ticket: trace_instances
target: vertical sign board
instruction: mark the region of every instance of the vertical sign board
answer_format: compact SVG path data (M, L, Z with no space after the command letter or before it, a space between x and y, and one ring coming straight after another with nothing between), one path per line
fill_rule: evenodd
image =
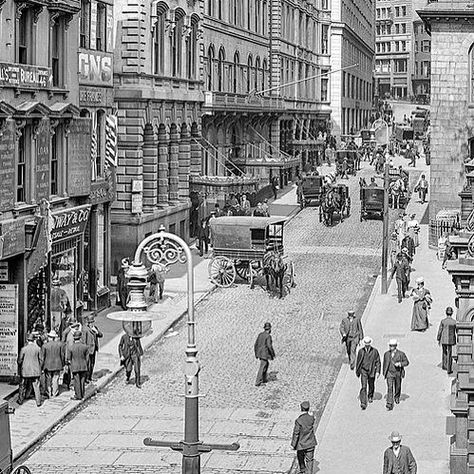
M41 119L36 140L36 150L35 195L36 202L40 202L42 198L49 199L50 193L50 135L49 120L45 119Z
M97 20L97 3L95 0L91 0L90 7L90 48L93 50L97 49L96 48L96 42Z
M12 209L14 205L15 197L15 125L13 120L7 120L5 129L0 137L0 212Z
M0 376L13 376L17 374L18 342L18 284L0 284Z
M113 33L113 5L107 5L106 8L107 15L106 22L107 20L106 31L106 51L109 52L113 52L113 46L114 42Z
M89 195L91 188L91 163L90 159L91 139L91 122L89 118L78 118L71 121L70 127L70 131L68 135L68 192L70 196L84 196Z

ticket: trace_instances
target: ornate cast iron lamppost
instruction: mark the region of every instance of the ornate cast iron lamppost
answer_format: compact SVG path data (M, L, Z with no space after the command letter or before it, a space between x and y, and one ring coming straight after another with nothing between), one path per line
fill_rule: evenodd
M183 456L182 469L182 474L200 474L200 454L214 449L221 450L238 450L240 446L237 442L230 445L212 444L203 444L199 439L199 394L198 377L200 370L200 365L197 359L194 308L194 279L192 257L189 247L180 237L165 231L164 227L160 226L159 232L149 236L140 243L135 253L134 261L128 272L130 293L128 311L113 313L109 315L114 319L122 320L125 332L140 337L151 329L151 321L156 318L152 312L148 312L144 294L148 274L144 262L148 261L151 264L160 264L167 267L176 263L187 264L187 338L185 371L185 402L184 425L184 440L175 442L153 440L149 438L144 439L144 444L148 446L167 447L177 451L181 451Z

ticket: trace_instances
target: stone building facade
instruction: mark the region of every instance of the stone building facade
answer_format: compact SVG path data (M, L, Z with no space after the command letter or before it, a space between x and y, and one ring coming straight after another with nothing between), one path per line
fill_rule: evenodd
M330 18L327 4L324 0L310 4L303 2L280 2L269 0L233 0L228 3L217 0L207 0L204 6L204 77L205 99L202 118L203 144L202 175L235 175L256 178L260 187L268 185L270 177L277 176L281 185L286 184L307 160L315 160L318 149L318 133L325 131L329 112L329 78L313 77L329 70L329 30Z
M41 324L48 330L53 327L60 332L70 317L81 319L84 310L90 309L89 290L86 229L89 225L92 201L91 164L91 118L80 116L78 47L81 3L77 0L51 1L47 0L7 1L0 2L0 170L0 306L0 325L10 329L1 332L0 377L15 375L17 370L16 357L27 333Z
M431 39L423 22L419 18L413 22L413 59L414 61L412 77L412 88L414 97L419 101L424 102L429 102L430 94L431 60Z
M474 158L474 85L473 81L474 51L474 12L463 3L453 2L434 2L417 12L425 23L431 36L431 127L430 218L435 218L437 212L443 209L458 209L460 204L459 195L464 183L464 162Z
M376 0L376 55L375 68L376 90L380 98L407 99L413 95L412 83L413 61L413 29L414 13L411 0Z
M121 0L114 2L116 26L114 67L115 103L118 110L118 144L117 197L112 210L112 272L117 273L121 258L132 256L137 245L145 236L157 231L161 223L170 231L187 239L189 223L189 176L201 173L200 125L202 58L201 52L202 36L202 5L200 1L192 2L182 0L175 2L154 1L146 3L139 0Z

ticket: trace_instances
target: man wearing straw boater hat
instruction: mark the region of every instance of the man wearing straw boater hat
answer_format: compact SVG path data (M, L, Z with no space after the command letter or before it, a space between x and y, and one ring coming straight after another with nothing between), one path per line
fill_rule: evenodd
M417 470L417 465L414 457L409 447L401 445L401 436L398 431L393 431L389 437L392 444L393 445L385 450L384 457L383 474L416 474Z

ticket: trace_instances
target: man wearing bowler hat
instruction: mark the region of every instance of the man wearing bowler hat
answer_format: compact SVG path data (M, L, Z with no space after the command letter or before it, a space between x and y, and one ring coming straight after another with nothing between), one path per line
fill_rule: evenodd
M365 410L367 406L367 402L372 403L375 389L375 378L380 376L381 368L381 362L378 350L371 346L373 340L368 336L363 338L364 347L360 349L357 355L356 372L356 376L361 378L361 386L359 398L362 410ZM367 392L367 384L368 386L368 395Z
M260 360L260 365L257 376L256 382L255 386L260 386L264 383L267 383L267 374L269 365L269 361L275 359L275 354L272 343L271 330L271 324L267 322L264 325L264 331L259 334L254 345L255 357Z
M355 312L351 310L341 322L340 326L341 342L345 344L351 370L353 371L356 360L356 352L357 346L364 335L360 318L355 318Z
M66 363L70 366L70 370L73 376L74 383L75 397L72 397L73 400L83 400L85 393L85 383L88 370L89 348L86 344L81 341L82 335L82 331L75 331L73 335L73 345L66 347Z
M300 473L312 474L313 470L313 465L314 453L317 443L314 431L314 427L315 419L312 413L309 413L310 405L308 401L301 402L301 408L302 414L296 419L291 444L292 448L296 450L300 469Z
M402 380L405 375L405 367L409 365L408 359L404 352L400 351L398 348L398 343L396 339L391 339L389 342L389 350L385 352L383 362L383 374L387 383L387 390L386 407L388 411L392 411L394 400L397 405L400 401Z
M42 348L43 360L43 368L45 375L45 383L47 392L49 397L58 396L59 394L59 383L60 373L63 369L64 365L64 344L58 340L58 335L54 329L48 333L48 342L45 343Z
M438 344L442 344L442 369L447 371L448 375L452 373L452 348L456 343L456 321L452 318L453 312L452 307L446 307L446 317L440 323L437 338Z
M384 455L383 474L417 474L417 465L414 457L409 447L401 445L401 436L398 431L393 431L389 437L392 444L392 446L386 449Z

